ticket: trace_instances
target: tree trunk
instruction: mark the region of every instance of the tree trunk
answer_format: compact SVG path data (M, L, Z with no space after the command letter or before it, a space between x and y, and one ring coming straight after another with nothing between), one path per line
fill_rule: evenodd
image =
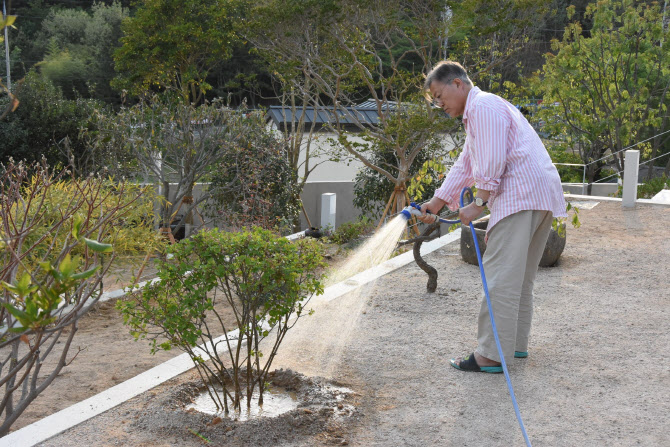
M393 215L401 212L403 208L407 205L405 197L405 193L406 189L403 181L402 183L396 184L395 189L396 193L395 196L395 203L394 208L391 213Z
M592 186L597 176L601 169L601 167L597 165L591 165L587 167L586 178L587 176L587 195L592 195Z

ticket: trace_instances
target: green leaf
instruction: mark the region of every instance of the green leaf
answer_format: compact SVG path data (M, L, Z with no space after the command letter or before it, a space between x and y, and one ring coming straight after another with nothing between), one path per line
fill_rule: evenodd
M5 16L5 19L0 19L0 28L11 27L15 21L17 17L18 16L12 15L9 15Z
M7 283L3 281L2 286L10 292L22 298L27 296L31 293L38 289L38 286L31 286L32 282L31 274L25 273L19 280L16 285L12 285Z
M8 291L17 295L19 295L19 290L17 287L10 284L4 281L2 281L1 284L4 288L8 290Z
M73 224L72 233L73 238L78 239L79 239L79 234L83 223L83 219L79 216L75 216Z
M10 304L3 301L0 305L6 308L10 314L14 316L24 327L28 328L32 322L32 320L29 315Z
M48 273L55 269L53 267L48 261L43 261L38 263L45 273Z
M58 269L61 274L66 278L70 277L73 273L76 267L76 263L72 259L70 254L67 254L60 264Z
M113 246L110 244L103 243L93 240L84 237L85 244L93 251L99 253L109 253L113 251Z
M96 266L84 272L74 274L70 277L75 280L81 280L86 279L92 276L95 272L101 268L101 266Z

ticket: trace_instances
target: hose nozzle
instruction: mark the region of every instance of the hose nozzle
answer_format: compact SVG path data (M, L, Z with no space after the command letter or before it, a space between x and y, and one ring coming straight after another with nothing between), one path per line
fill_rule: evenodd
M421 206L415 203L416 202L411 202L410 205L403 209L400 214L407 220L411 219L412 215L417 216L422 216ZM435 222L439 222L452 225L453 224L460 223L460 220L451 221L435 216ZM431 214L428 210L426 214Z
M417 216L421 216L422 214L419 206L413 203L411 205L406 207L402 210L400 214L407 220L410 220L412 216L413 215Z

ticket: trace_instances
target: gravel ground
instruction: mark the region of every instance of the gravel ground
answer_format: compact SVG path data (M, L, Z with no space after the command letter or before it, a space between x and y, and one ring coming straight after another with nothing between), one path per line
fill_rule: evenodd
M568 244L557 267L540 269L536 283L535 317L529 359L515 359L509 369L527 430L534 446L659 446L668 445L667 416L670 411L670 338L667 321L670 298L668 275L670 207L642 205L624 211L618 202L602 202L593 209L580 211L581 229L568 228ZM461 261L456 242L425 257L440 273L436 294L425 293L426 275L413 263L379 279L374 285L331 302L314 302L315 315L301 321L289 334L275 366L336 381L357 393L347 417L303 420L291 426L291 436L279 436L273 445L448 446L515 446L524 444L503 376L459 372L448 365L449 358L471 352L475 346L477 314L482 293L478 268ZM194 378L186 374L48 441L43 446L98 445L189 446L204 445L200 438L174 435L169 429L156 436L167 421L178 426L185 420L175 419L171 405L154 405ZM260 445L252 433L267 433L267 425L255 423L235 428L246 434L232 443L220 441L211 445ZM208 433L217 434L217 425Z

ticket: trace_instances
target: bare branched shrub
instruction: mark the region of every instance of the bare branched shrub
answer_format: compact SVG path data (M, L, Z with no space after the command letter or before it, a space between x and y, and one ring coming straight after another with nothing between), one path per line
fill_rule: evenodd
M112 245L124 229L133 226L143 226L142 222L131 222L127 219L145 205L150 216L151 204L143 198L144 189L128 183L113 183L100 177L66 180L67 170L56 172L43 163L30 165L12 162L0 168L0 385L2 391L0 411L4 419L0 427L0 436L7 434L11 426L36 397L50 385L63 368L69 364L68 353L80 319L99 298L103 277L116 257Z

